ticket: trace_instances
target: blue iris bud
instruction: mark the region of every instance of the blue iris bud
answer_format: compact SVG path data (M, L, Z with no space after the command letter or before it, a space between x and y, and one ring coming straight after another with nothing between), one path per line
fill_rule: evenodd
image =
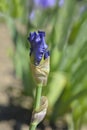
M48 47L45 41L45 32L41 31L38 31L38 33L34 32L30 33L28 39L30 43L30 48L31 46L30 51L30 56L33 57L33 61L34 65L37 65L35 66L39 65L43 57L45 61L46 57L47 59L49 55Z
M33 77L37 85L38 84L42 84L44 87L47 83L47 81L50 69L50 59L49 55L48 46L45 41L45 32L41 31L36 32L38 33L34 32L30 33L28 39L30 43L30 58L31 60L30 65Z

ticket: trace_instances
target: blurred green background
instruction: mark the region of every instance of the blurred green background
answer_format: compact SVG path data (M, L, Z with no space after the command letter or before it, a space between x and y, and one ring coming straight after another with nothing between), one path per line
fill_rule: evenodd
M4 23L4 25L8 26L9 31L13 46L14 49L9 48L8 52L14 66L14 74L16 78L21 80L22 84L21 89L20 88L21 94L15 100L12 94L12 103L19 105L22 101L22 105L24 108L26 98L29 97L29 100L26 102L30 102L30 107L26 109L32 110L32 104L34 98L35 88L36 87L34 82L32 76L29 64L30 61L29 56L29 44L27 40L28 35L31 31L35 31L42 30L46 32L46 42L49 46L51 63L50 61L50 72L47 86L43 88L43 95L47 95L49 102L49 106L47 115L45 120L43 124L47 125L54 126L54 129L59 130L83 130L82 126L87 124L87 0L23 0L25 1L19 0L0 0L0 24ZM14 91L14 89L10 87L10 93ZM62 128L67 126L69 128ZM14 129L17 130L19 129Z

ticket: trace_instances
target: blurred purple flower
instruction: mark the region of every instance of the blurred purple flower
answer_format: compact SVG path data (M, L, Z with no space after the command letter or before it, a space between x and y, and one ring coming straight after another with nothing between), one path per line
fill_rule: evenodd
M34 10L30 13L29 18L32 22L33 21L35 17L35 11Z
M80 12L81 14L86 11L87 11L87 6L83 6L80 8Z
M36 65L40 65L39 64L41 60L43 56L45 60L47 57L48 59L49 53L49 51L47 49L48 47L46 43L45 42L45 38L44 40L45 34L46 33L42 31L38 31L38 33L34 32L30 33L28 39L30 43L31 48L30 49L30 56L33 56L34 60L34 64Z
M62 7L64 3L64 0L59 0L58 3L59 7Z
M54 7L56 3L56 0L34 0L35 5L38 6L42 7L43 8L47 8Z

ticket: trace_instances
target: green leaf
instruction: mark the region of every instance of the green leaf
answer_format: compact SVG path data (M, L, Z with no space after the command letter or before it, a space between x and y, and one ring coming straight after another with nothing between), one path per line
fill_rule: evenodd
M84 12L80 17L74 24L72 28L71 32L69 36L68 41L69 44L73 44L75 40L76 39L79 32L81 26L87 18L87 12Z

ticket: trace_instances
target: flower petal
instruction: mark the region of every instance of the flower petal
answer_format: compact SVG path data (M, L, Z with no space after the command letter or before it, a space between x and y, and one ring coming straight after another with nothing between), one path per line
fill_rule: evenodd
M49 50L48 52L47 50L44 54L44 59L45 59L49 58L47 57L50 56Z
M33 57L34 61L32 62L36 65L38 65L40 62L43 56L45 60L49 55L49 51L47 51L48 46L47 45L44 38L45 36L45 32L43 31L38 31L38 33L34 32L30 33L28 39L30 43L31 46L30 51L30 56L33 55L34 59Z

